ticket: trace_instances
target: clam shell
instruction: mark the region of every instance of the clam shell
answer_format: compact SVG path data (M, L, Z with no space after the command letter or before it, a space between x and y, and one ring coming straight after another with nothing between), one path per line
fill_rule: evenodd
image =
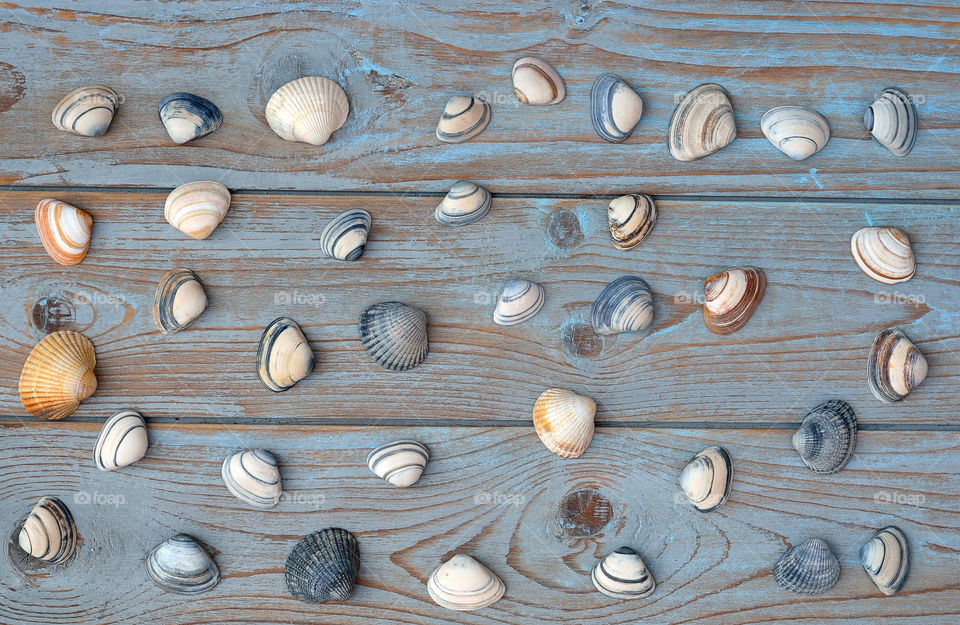
M774 578L784 588L798 594L821 594L833 587L840 575L840 563L822 538L813 538L793 547L783 554L774 566Z
M717 151L732 142L736 136L736 128L732 106L727 93L721 86L714 84L703 84L693 89L684 96L676 108L671 118L668 131L668 141L671 153L676 160L683 161L691 161L704 157Z
M903 531L894 526L887 526L880 530L860 549L859 556L864 570L881 592L889 596L896 594L903 587L909 572L909 543Z
M109 418L102 427L95 444L94 459L97 468L103 471L113 471L130 465L140 460L146 452L149 443L145 421L141 415L134 411L127 410L118 413Z
M597 134L603 139L609 142L620 143L628 137L642 116L643 102L639 95L619 77L610 73L604 73L596 78L591 89L590 104L592 124Z
M603 558L593 569L591 576L594 585L599 592L614 599L626 599L642 598L648 596L654 592L656 585L653 577L644 564L639 554L629 547L621 547Z
M853 409L845 402L840 400L831 400L818 405L807 414L800 427L793 435L792 442L807 467L819 474L830 474L841 470L849 461L853 454L856 444L857 423Z
M193 239L206 239L225 217L231 203L231 194L225 186L217 182L209 181L198 181L179 186L168 195L164 208L164 216L170 224Z
M447 101L436 128L436 135L439 140L451 144L462 143L481 133L487 126L491 117L491 108L488 103L478 98L467 96L454 96Z
M631 194L615 198L609 203L607 213L609 230L614 246L622 250L629 250L637 247L648 237L656 222L658 214L657 208L653 198L645 194Z
M533 421L536 432L545 446L556 455L566 458L576 458L581 457L593 438L596 404L591 398L579 395L572 391L556 388L551 388L544 391L537 399L533 411Z
M856 263L866 275L875 280L887 284L894 284L908 281L916 272L916 263L908 235L900 230L888 227L868 227L857 231L851 238L851 253Z
M496 306L493 317L495 323L502 326L510 326L519 324L532 318L543 308L545 296L543 288L538 284L526 280L514 279L506 283Z
M869 356L867 368L868 381L872 392L880 400L889 403L900 401L921 384L927 375L927 363L923 355L902 331L897 328L887 328L876 335Z
M269 324L261 336L257 356L257 371L259 379L266 387L275 392L281 392L287 390L311 373L315 365L315 358L310 346L297 323L291 319L281 316Z
M42 245L51 258L61 265L73 265L82 261L90 247L91 233L93 220L89 214L74 206L56 199L44 199L39 202L35 211L35 221Z
M371 216L366 210L354 209L342 213L327 223L320 236L320 247L322 252L332 258L345 261L353 261L359 259L364 252L371 225Z
M111 123L119 104L119 98L116 92L109 87L101 85L92 85L79 88L64 96L57 104L52 113L52 122L59 129L65 132L83 136L100 136L106 133Z
M520 102L535 105L551 105L561 102L565 96L565 88L564 83L554 68L546 62L536 57L523 57L515 62L512 71L512 78L515 96Z
M310 76L296 79L282 86L270 97L265 110L265 117L272 130L284 140L320 145L326 143L333 132L342 127L346 120L350 109L347 97L343 89L333 81L322 77Z
M457 181L436 208L434 215L437 222L443 225L452 226L460 226L472 223L479 220L489 212L492 202L491 194L484 187L468 181Z
M463 611L473 611L492 605L502 597L505 591L505 586L498 576L472 557L464 554L457 554L433 571L427 582L427 590L432 600L442 607L452 610Z
M714 446L705 449L698 453L686 466L680 474L680 485L689 501L701 512L712 512L723 506L731 492L732 480L732 462L724 447Z
M654 314L651 288L643 279L633 276L623 276L610 283L600 294L594 302L591 313L591 321L594 328L600 335L610 335L629 332L637 332L646 328L652 323Z
M184 269L175 269L166 273L161 280L156 290L153 311L154 321L159 330L164 334L171 334L179 331L190 325L200 316L207 306L207 299L201 282L198 276L190 270Z
M705 280L705 298L703 317L709 330L719 335L729 335L743 328L759 306L763 298L766 285L765 274L759 268L746 266L732 269L713 275Z
M20 400L29 413L41 419L56 420L62 419L73 413L82 401L94 393L98 384L93 370L96 362L93 344L82 334L71 331L60 331L47 335L33 348L24 365L19 380Z
M219 570L214 560L193 537L182 533L177 534L153 548L146 558L146 571L155 584L165 591L185 595L192 595L202 593L216 586L220 580Z
M909 95L897 88L887 88L880 93L872 104L864 113L864 126L878 142L896 156L906 156L912 149L916 139L918 124L918 117L916 109Z
M412 440L400 440L381 445L369 452L366 458L367 465L374 474L391 484L398 487L409 487L419 480L429 459L429 452L423 444Z
M158 107L158 114L161 122L172 140L177 144L183 144L195 139L209 135L217 129L222 123L222 116L220 111L211 101L193 94L182 92L175 92L162 99Z
M760 126L765 137L779 150L794 160L803 160L824 148L830 137L829 123L820 113L810 108L799 106L780 106L769 110L761 117Z
M42 497L34 507L23 524L18 536L18 543L21 548L32 556L54 564L63 563L72 557L76 548L77 532L75 522L69 510L61 500L51 497Z
M276 459L270 451L263 449L248 449L228 456L222 463L221 475L226 486L234 496L256 508L267 509L274 507L280 500L283 492L281 478Z
M370 306L361 313L359 324L359 334L362 345L369 355L382 367L393 370L406 370L415 367L424 359L428 352L427 319L426 314L420 310L395 301L380 303Z
M286 562L285 577L287 586L294 597L301 601L309 603L324 603L330 601L344 601L348 599L353 589L360 564L360 558L358 544L354 536L345 530L338 528L327 528L308 535L293 548Z

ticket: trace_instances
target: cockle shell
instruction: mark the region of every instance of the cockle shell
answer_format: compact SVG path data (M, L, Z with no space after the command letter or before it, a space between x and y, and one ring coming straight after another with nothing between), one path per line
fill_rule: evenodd
M916 262L908 235L900 230L888 227L868 227L857 231L851 238L851 253L856 263L866 275L875 280L887 284L894 284L908 281L916 272Z
M564 83L554 68L546 62L536 57L523 57L515 62L512 71L512 78L515 96L520 102L535 105L551 105L561 102L565 96L565 88Z
M305 537L293 548L286 562L285 573L286 584L293 596L301 601L309 603L324 603L330 601L344 601L348 599L353 589L360 564L360 557L358 543L354 536L347 531L339 528L329 528L312 533Z
M593 583L599 592L614 599L626 599L642 598L648 596L654 592L656 585L653 577L644 564L639 554L629 547L622 547L608 555L595 565L591 575Z
M220 110L209 100L189 93L181 92L175 92L162 99L158 107L158 114L161 122L172 140L177 144L183 144L195 139L209 135L217 129L222 123L222 116Z
M362 346L373 359L384 368L395 370L405 370L415 367L424 359L428 352L427 317L423 311L394 301L378 303L369 307L362 312L359 322L359 334Z
M684 468L680 476L680 485L688 500L701 512L712 512L724 505L731 491L732 479L732 462L724 447L714 446L705 449L698 453Z
M822 403L811 410L804 419L800 427L793 435L792 442L807 467L819 474L831 474L840 470L848 463L854 452L856 444L857 423L853 409L845 402L840 400L833 400Z
M21 548L32 556L54 564L60 564L71 558L75 552L77 537L76 524L69 510L61 500L51 497L42 497L34 507L23 524L18 536L18 543Z
M289 389L314 370L315 358L310 346L297 323L291 319L281 316L269 324L261 336L257 356L257 373L261 381L266 387L275 392L281 392Z
M514 279L507 282L497 303L493 317L495 323L502 326L510 326L519 324L532 318L541 310L544 304L545 297L543 288L538 284L526 280Z
M643 102L639 95L619 77L610 73L604 73L597 77L592 86L590 99L591 117L594 129L601 138L609 142L618 143L625 140L639 121L643 111Z
M180 533L157 545L148 555L145 562L147 573L157 586L168 592L185 595L192 595L202 593L216 586L220 580L219 570L214 560L200 544L191 536Z
M629 332L637 332L646 328L652 323L654 314L653 307L652 292L648 284L643 279L633 276L623 276L610 283L600 294L594 302L591 313L591 321L596 332L602 335L610 335Z
M910 561L908 540L903 531L894 526L887 526L880 530L860 549L859 556L864 570L880 591L889 596L896 594L903 586L909 572Z
M656 222L658 214L657 208L653 198L645 194L639 193L621 196L612 200L609 204L607 212L609 230L614 246L622 250L629 250L637 247L648 237Z
M327 223L320 236L320 247L322 252L332 258L345 261L353 261L359 259L364 251L371 225L371 216L367 211L360 209L353 209L342 213Z
M476 97L464 96L454 96L447 101L436 128L436 135L439 140L451 144L462 143L481 133L487 126L491 118L491 108L488 103Z
M200 316L207 306L207 299L199 278L195 273L186 269L175 269L166 273L161 280L156 291L153 312L155 324L163 334L171 334L179 331L190 325Z
M270 97L265 110L265 117L272 130L283 139L317 145L325 144L333 132L342 127L346 120L350 109L347 97L343 89L333 81L322 77L309 76L296 79L282 86Z
M145 454L149 444L146 425L142 416L134 411L127 410L118 413L109 418L102 427L95 444L94 459L97 468L103 471L113 471L130 465L141 459Z
M194 239L202 240L207 238L225 217L231 203L231 194L225 186L217 182L209 181L198 181L179 186L168 195L164 208L164 216L169 223L182 232Z
M887 328L876 335L869 356L867 368L868 381L872 392L880 400L889 403L900 401L921 384L927 375L927 363L923 355L902 331L897 328Z
M916 109L910 96L899 88L887 88L882 91L864 114L864 126L878 142L896 156L906 156L912 149L916 139L918 124L918 117Z
M557 388L551 388L544 391L537 399L533 411L533 421L536 432L545 446L556 455L566 458L577 458L583 455L594 435L594 421L596 406L594 400L571 391Z
M92 395L98 386L94 371L96 360L93 344L82 334L71 331L58 331L44 337L31 351L23 367L19 380L20 400L29 413L41 419L56 420L62 419L73 413L82 401Z
M469 224L479 220L489 212L492 204L492 197L488 190L481 186L468 181L457 181L436 208L434 215L437 222L443 225L452 226L459 226Z
M793 547L783 554L774 566L774 578L784 588L798 594L821 594L833 587L840 575L840 563L822 538L813 538Z
M398 487L409 487L419 480L429 459L429 452L423 444L412 440L400 440L381 445L369 452L366 458L367 465L374 474L391 484Z
M440 606L451 610L464 611L478 610L497 602L505 593L505 586L498 576L478 561L466 554L457 554L433 571L428 580L427 585L428 594Z
M101 85L93 85L79 88L64 96L57 104L52 113L52 122L58 129L70 133L83 136L100 136L106 133L111 123L119 104L119 95L109 87Z
M221 472L222 479L230 492L238 498L256 508L267 509L274 507L280 500L283 494L281 478L276 459L272 453L264 449L249 449L229 455L222 463Z
M769 110L761 117L760 126L765 137L782 152L794 160L803 160L824 148L830 137L829 123L820 113L810 108L799 106L780 106Z
M693 89L684 96L676 108L671 118L668 131L668 141L671 153L678 161L691 161L704 157L717 151L732 142L736 136L736 128L732 106L727 93L721 86L714 84L703 84Z
M705 280L705 298L703 317L709 330L719 335L729 335L739 330L747 323L761 303L764 295L766 284L765 274L759 268L746 266L732 269L713 275Z
M39 202L35 211L35 221L42 245L53 260L62 265L73 265L82 261L89 249L93 219L89 214L74 206L56 199L44 199Z

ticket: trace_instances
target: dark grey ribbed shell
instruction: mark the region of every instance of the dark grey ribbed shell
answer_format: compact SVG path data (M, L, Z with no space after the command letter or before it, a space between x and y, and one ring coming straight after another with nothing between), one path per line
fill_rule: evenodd
M821 594L833 587L840 575L840 564L823 539L811 538L787 551L777 562L774 568L774 577L783 588L799 594Z
M799 453L804 463L815 472L823 474L835 473L844 467L852 456L855 448L857 424L854 412L846 402L839 400L832 400L818 405L807 414L800 427L793 436L793 444Z
M634 332L643 330L653 322L653 306L651 289L644 279L633 276L624 276L611 282L598 296L591 311L591 321L594 328L599 334L608 335L627 332Z
M330 221L323 230L320 236L320 247L322 252L332 258L345 261L352 261L362 257L371 225L371 216L366 210L354 209L342 213Z
M292 550L287 560L285 574L286 583L293 596L299 600L310 603L323 603L329 601L345 601L351 594L359 568L360 560L358 544L355 538L347 531L339 528L328 528L311 534L302 539Z
M361 343L369 355L380 365L390 370L406 370L414 367L422 361L428 352L427 323L426 314L421 310L407 306L399 302L382 302L369 307L361 314L359 322L359 332Z
M222 116L220 110L209 100L189 93L181 92L175 92L163 98L158 107L159 118L173 141L179 145L210 134L216 130L222 123Z

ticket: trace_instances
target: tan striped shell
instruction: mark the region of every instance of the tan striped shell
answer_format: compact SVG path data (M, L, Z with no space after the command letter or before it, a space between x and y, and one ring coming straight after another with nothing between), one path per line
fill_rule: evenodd
M96 363L94 345L81 333L70 331L59 331L46 336L33 348L24 365L19 381L20 400L29 413L41 419L60 420L72 414L83 400L93 394L97 386L94 368Z
M35 221L42 245L53 260L62 265L73 265L81 262L89 249L93 220L89 214L74 206L56 199L47 198L40 201L35 209Z
M557 388L546 389L538 398L533 409L533 419L535 430L543 443L552 453L565 458L576 458L582 455L592 440L594 432L594 418L596 411L596 404L591 398L579 395L571 391Z
M207 238L225 217L231 203L231 195L228 189L219 182L209 181L196 181L179 186L168 195L164 207L164 216L170 224L191 238L201 240Z

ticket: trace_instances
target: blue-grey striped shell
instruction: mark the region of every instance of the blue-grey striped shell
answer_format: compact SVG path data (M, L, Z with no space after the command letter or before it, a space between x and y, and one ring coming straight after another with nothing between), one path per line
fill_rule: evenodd
M502 326L510 326L519 324L532 318L541 310L544 304L545 296L543 288L538 284L526 280L514 279L507 282L497 303L493 317L495 323Z
M381 445L369 452L366 458L367 465L374 474L391 484L398 487L409 487L419 480L429 459L429 452L423 444L412 440L400 440Z
M780 106L769 110L761 117L760 124L764 136L779 150L793 159L799 161L807 158L825 147L830 137L830 127L826 119L815 110L801 106Z
M220 111L211 101L193 94L182 92L174 92L162 99L158 107L158 114L161 122L172 140L178 144L183 144L195 139L208 135L215 131L222 123L222 116Z
M723 447L715 446L700 451L685 467L680 476L680 485L685 495L694 507L703 512L711 512L720 508L726 502L731 491L732 479L732 463L729 455Z
M258 376L265 386L275 392L286 391L314 370L315 359L312 349L297 323L289 318L281 317L276 319L264 330L259 344L257 358L257 370Z
M629 547L622 547L603 558L594 568L591 575L594 586L603 594L615 599L626 599L642 598L648 596L654 592L656 586L654 578L643 562L639 554Z
M436 221L442 225L453 226L460 226L472 223L484 217L490 210L492 203L492 197L488 190L481 186L471 182L462 180L456 182L437 207L434 214Z
M648 284L643 279L633 276L623 276L610 283L599 295L593 305L591 313L591 321L594 328L599 334L606 335L640 331L648 327L653 322L653 305L652 292Z
M918 117L916 109L910 96L900 89L891 87L883 90L864 114L864 126L878 142L896 156L906 156L912 149L916 139L918 124Z
M19 547L32 556L54 564L60 564L70 559L76 550L77 532L75 522L68 508L61 500L51 497L42 497L34 507L23 524L18 536Z
M359 332L361 343L369 355L379 364L385 368L393 370L405 370L415 367L424 359L428 352L427 317L423 311L398 302L392 301L379 303L369 307L362 312L359 322Z
M106 133L119 105L119 95L109 87L101 85L92 85L79 88L64 96L57 104L52 113L52 122L59 129L65 132L83 136L100 136Z
M283 494L281 477L276 459L270 451L263 449L250 449L228 455L222 464L221 476L228 489L234 496L256 508L267 509L274 507L280 500Z
M774 568L774 578L784 588L798 594L822 594L834 586L840 574L840 563L822 538L812 538L790 549L780 557Z
M875 397L887 403L893 403L902 400L922 383L928 372L927 363L923 355L904 333L897 328L887 328L876 335L868 358L867 375L870 388Z
M359 569L360 559L358 543L354 536L347 531L339 528L326 528L306 536L293 548L286 561L285 578L288 589L298 600L309 603L324 603L330 601L346 601L352 592Z
M910 566L909 545L907 538L903 531L894 526L887 526L877 532L860 550L859 555L863 568L870 578L880 591L889 596L896 594L903 586L908 575Z
M451 610L462 611L474 611L488 606L498 601L505 593L505 586L501 579L484 565L467 554L456 554L432 572L427 583L428 595L440 606Z
M364 251L371 225L371 216L367 211L360 209L354 209L342 213L327 223L320 236L320 247L322 252L332 258L345 261L353 261L359 259Z
M717 151L732 142L736 137L736 128L732 106L728 94L721 86L714 84L703 84L693 89L682 98L671 117L667 138L670 150L674 158L680 161L691 161L704 157Z
M97 468L103 471L111 471L131 465L139 460L144 456L149 444L147 433L146 424L142 416L134 411L127 410L118 413L109 418L102 427L95 445L94 458Z
M190 595L202 593L216 586L220 579L219 569L213 559L193 537L182 533L177 534L155 547L148 555L145 562L147 572L151 579L163 590L177 594Z
M156 291L153 312L154 320L157 327L163 334L171 334L179 331L187 327L196 321L205 309L207 305L207 299L200 278L193 272L186 269L175 269L166 273L161 280Z
M798 430L793 435L792 442L807 467L819 474L830 474L839 471L848 463L854 452L856 444L857 422L853 409L845 402L840 400L831 400L818 405L807 414Z
M491 108L488 103L476 97L464 96L454 96L447 101L436 129L436 136L441 141L452 144L464 142L481 133L487 126L491 117Z
M591 118L594 129L601 138L609 142L618 143L623 141L629 136L641 117L643 110L643 102L639 95L617 76L610 73L604 73L597 77L592 85L590 100Z
M607 213L609 230L614 246L622 250L630 250L640 245L649 235L656 222L658 214L657 208L653 198L645 194L639 193L621 196L612 200L609 204Z

